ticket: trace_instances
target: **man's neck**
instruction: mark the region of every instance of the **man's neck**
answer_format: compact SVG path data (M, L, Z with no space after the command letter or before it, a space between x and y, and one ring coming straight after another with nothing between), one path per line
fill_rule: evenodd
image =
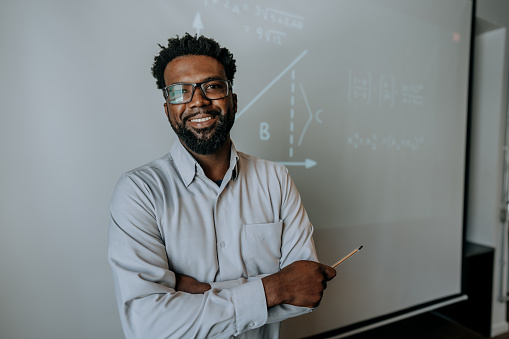
M229 167L230 163L231 139L228 139L226 143L217 151L213 154L203 155L198 154L189 149L184 145L200 165L208 178L214 181L222 180L224 177Z

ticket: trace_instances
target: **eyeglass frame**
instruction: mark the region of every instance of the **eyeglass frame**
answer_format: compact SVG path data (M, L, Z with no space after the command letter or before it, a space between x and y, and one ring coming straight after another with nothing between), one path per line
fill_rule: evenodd
M230 92L233 92L231 81L223 79L218 78L216 79L209 79L201 82L195 83L188 83L180 82L171 84L167 86L162 89L165 100L168 104L175 105L182 104L186 104L192 101L194 96L196 87L199 87L204 97L208 100L218 100L223 99L229 96ZM168 100L169 96L168 92L168 88L175 85L191 85L193 86L190 98L188 101L183 102L173 103ZM202 87L202 85L212 81L222 81L227 83L226 91L226 95L220 98L210 99L212 98L207 97L206 93Z

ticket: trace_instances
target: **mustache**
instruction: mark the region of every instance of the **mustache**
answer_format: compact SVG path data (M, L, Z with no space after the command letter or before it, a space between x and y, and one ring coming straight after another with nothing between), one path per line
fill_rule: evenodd
M201 111L193 112L189 113L182 117L183 124L184 122L185 124L188 120L193 118L198 115L202 114L206 114L211 116L213 117L222 115L220 114L222 113L216 110L211 110L209 111Z

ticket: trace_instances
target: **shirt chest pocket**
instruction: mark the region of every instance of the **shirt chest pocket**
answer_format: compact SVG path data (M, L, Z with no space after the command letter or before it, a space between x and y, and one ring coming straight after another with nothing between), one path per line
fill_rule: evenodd
M281 244L283 221L275 223L253 224L247 224L243 225L243 231L241 243L241 250L248 276L256 276L262 274L270 274L279 271L281 255Z

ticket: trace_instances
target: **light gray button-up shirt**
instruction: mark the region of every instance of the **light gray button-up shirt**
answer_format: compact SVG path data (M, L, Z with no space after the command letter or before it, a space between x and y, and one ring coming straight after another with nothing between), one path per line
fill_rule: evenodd
M112 268L118 305L123 328L127 338L226 338L237 336L244 338L277 338L279 334L279 321L309 312L309 308L281 305L267 309L262 278L297 260L317 260L312 237L313 228L303 207L298 192L285 167L238 152L231 146L230 166L220 187L205 176L201 167L177 139L167 155L146 165L124 174L116 186L110 207L109 260ZM210 283L212 288L204 294L192 294L175 291L175 273L188 275L202 282Z

